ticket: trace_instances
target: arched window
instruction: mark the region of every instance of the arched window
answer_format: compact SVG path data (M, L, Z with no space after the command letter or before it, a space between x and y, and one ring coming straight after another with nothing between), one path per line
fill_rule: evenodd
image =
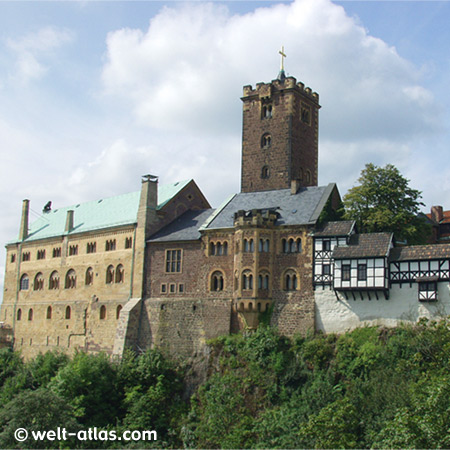
M226 240L223 244L223 255L227 255L228 253L228 244Z
M216 253L216 248L214 243L212 242L210 242L209 247L209 254L211 255L215 255Z
M44 280L43 276L41 272L37 273L34 280L33 287L34 291L42 290L44 287Z
M221 243L219 241L216 245L216 250L217 248L216 253L218 255L222 255L223 253L223 248Z
M29 278L27 274L23 274L20 280L20 290L28 290L29 288Z
M86 271L85 278L85 285L88 286L93 284L94 275L93 270L90 266Z
M265 166L262 167L261 174L261 178L266 179L270 177L270 171L269 167L265 165Z
M28 312L28 321L32 321L33 319L33 310L31 307Z
M72 289L76 288L76 272L72 269L71 269L67 272L65 280L65 288L68 289Z
M266 272L262 272L259 274L258 281L258 288L260 289L267 290L269 287L269 274Z
M124 281L124 270L123 265L119 264L116 269L115 282L118 283L123 283Z
M284 290L289 291L293 291L297 290L298 285L298 281L296 272L294 270L290 269L285 273L284 278Z
M53 271L50 276L49 281L49 289L53 290L54 289L59 289L59 275L57 271Z
M288 243L287 239L283 238L282 241L282 252L284 253L288 253L289 251Z
M122 306L120 305L118 305L116 309L116 319L119 319L120 318L120 314L122 309Z
M100 317L99 315L100 320L105 320L106 318L106 306L104 305L102 305L100 309Z
M297 238L296 243L296 251L297 253L301 253L302 251L302 242L300 238Z
M211 277L211 291L222 291L224 288L224 279L223 275L221 271L214 271Z
M242 289L245 290L252 290L253 288L253 277L252 273L248 270L245 270L242 275Z
M19 308L17 311L17 321L20 321L22 316L22 310Z
M106 272L106 283L108 284L112 284L114 281L114 266L110 265L109 265Z
M263 119L267 119L272 117L272 105L264 105L262 109L262 117Z
M305 183L307 184L311 183L311 174L310 170L306 170L306 178Z
M261 141L261 147L264 149L266 149L270 147L271 145L271 135L268 133L266 133L262 136Z
M71 307L69 306L67 306L65 310L65 319L67 319L67 320L71 318Z
M46 316L47 319L51 319L52 317L52 307L50 306L48 306Z

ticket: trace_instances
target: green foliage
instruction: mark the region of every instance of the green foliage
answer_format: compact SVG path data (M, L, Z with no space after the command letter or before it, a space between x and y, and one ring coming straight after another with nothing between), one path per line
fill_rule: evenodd
M389 164L382 168L370 163L365 166L358 181L359 185L355 186L348 191L343 200L345 210L344 217L350 220L356 220L359 232L378 232L385 231L394 233L397 239L406 240L411 244L425 243L431 232L430 228L422 218L418 217L419 209L424 204L420 202L421 192L409 187L409 180L403 177L395 166Z
M0 448L54 448L60 445L57 441L48 439L44 440L34 440L31 436L32 431L39 431L56 430L57 427L66 428L67 432L76 432L81 428L73 416L73 409L67 401L53 392L45 388L40 388L34 391L26 390L20 393L12 400L2 407L0 411ZM28 439L23 442L17 442L14 436L14 431L19 428L23 428L27 430L29 435ZM73 448L77 442L72 438L68 437L68 440L61 442L67 448Z
M58 372L49 385L52 390L67 401L72 407L76 418L82 425L102 427L110 423L114 423L117 416L120 397L116 387L117 375L115 368L105 354L93 355L80 352L76 354L72 360Z
M185 405L182 401L182 382L180 374L173 362L167 358L158 350L150 350L139 356L129 352L124 356L118 369L118 381L124 393L124 401L125 413L122 425L127 429L156 430L160 441L164 441L165 448L170 444L177 446L179 441L173 438L175 429L179 427L181 416L185 409Z
M255 332L222 337L209 342L211 351L207 370L208 376L188 402L183 401L183 370L157 349L138 355L127 351L121 361L112 361L105 355L76 354L71 361L59 354L46 354L26 363L15 353L0 353L3 364L0 370L2 407L0 411L0 446L10 448L20 447L11 434L19 427L41 430L65 426L70 429L93 427L114 430L119 434L128 429L157 430L158 442L43 442L25 441L25 447L96 446L102 448L171 448L333 448L448 448L450 423L450 324L448 320L438 322L423 320L416 324L391 329L371 327L357 329L339 336L318 334L291 340L281 336L272 328L263 325Z

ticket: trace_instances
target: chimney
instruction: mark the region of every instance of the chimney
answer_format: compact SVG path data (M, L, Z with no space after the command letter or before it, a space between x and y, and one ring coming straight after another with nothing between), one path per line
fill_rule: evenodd
M293 195L297 194L298 191L301 186L301 180L297 179L293 179L292 181L291 179L291 195Z
M432 206L431 209L431 215L432 219L437 223L440 223L443 219L443 207L441 206Z
M65 232L68 233L72 231L74 227L74 210L68 210L67 213L66 219Z
M19 235L19 240L23 241L24 240L28 237L29 215L29 201L30 200L27 199L23 200L22 212L20 228Z
M151 175L145 175L143 178L142 183L138 215L138 227L144 227L146 237L148 237L153 224L157 220L156 213L158 202L158 177Z

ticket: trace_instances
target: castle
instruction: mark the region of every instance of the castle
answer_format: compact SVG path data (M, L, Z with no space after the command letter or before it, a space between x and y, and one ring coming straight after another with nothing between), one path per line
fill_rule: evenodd
M120 356L126 347L141 351L156 345L182 357L201 351L208 339L244 329L255 329L263 318L288 336L313 330L340 332L366 324L394 325L402 321L415 321L420 317L438 317L450 313L450 244L396 248L392 233L359 234L352 221L335 221L341 199L336 184L318 186L318 94L281 70L275 81L244 87L241 192L229 197L218 209L213 209L193 180L160 186L156 176L144 175L140 191L53 210L49 203L38 220L29 224L29 200L24 200L18 237L8 243L3 302L0 313L2 342L11 345L27 358L48 350L104 352Z

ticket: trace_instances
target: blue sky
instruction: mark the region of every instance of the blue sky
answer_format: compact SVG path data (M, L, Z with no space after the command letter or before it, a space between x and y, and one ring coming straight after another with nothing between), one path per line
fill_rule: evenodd
M159 174L161 183L194 178L214 207L239 188L242 86L275 79L279 68L278 50L283 44L287 54L286 71L320 94L319 184L337 182L342 195L354 184L366 162L395 164L410 181L411 186L422 191L426 212L435 203L450 209L450 163L449 158L450 80L450 2L298 0L294 2L182 2L0 1L0 131L1 153L0 176L1 204L0 241L5 243L17 235L23 198L31 199L32 220L49 200L57 207L138 190L142 173ZM0 271L3 279L4 252L0 256Z

